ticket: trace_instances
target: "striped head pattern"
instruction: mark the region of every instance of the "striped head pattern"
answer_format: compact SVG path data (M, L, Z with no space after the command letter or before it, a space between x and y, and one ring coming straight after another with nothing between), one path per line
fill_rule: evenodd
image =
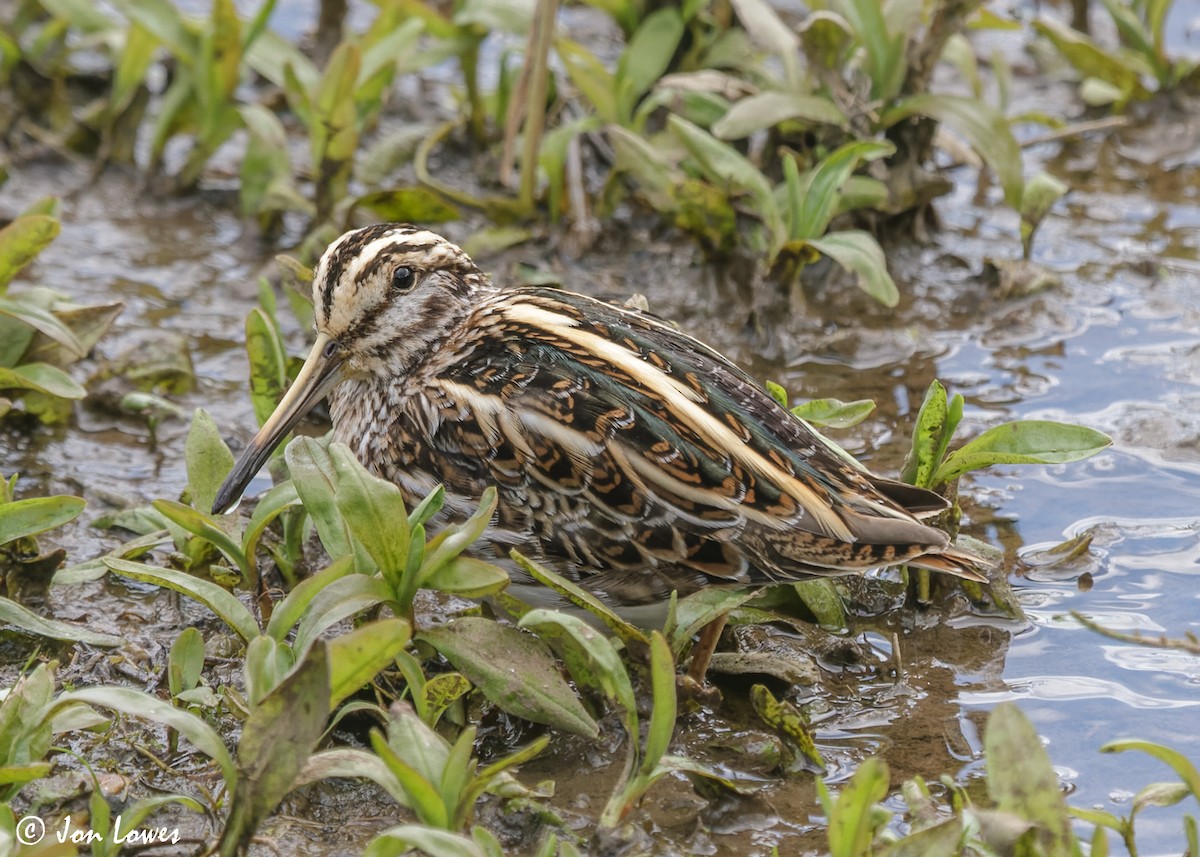
M394 377L404 373L470 311L474 293L490 284L465 252L439 235L413 226L398 224L377 224L346 233L327 248L316 267L313 283L313 298L316 327L332 357L340 357L345 377L379 375Z

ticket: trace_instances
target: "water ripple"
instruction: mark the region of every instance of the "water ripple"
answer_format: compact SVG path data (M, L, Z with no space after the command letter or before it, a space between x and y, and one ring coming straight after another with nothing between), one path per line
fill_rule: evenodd
M1111 699L1136 709L1162 710L1184 708L1200 705L1200 700L1176 700L1150 697L1133 692L1120 683L1088 676L1042 675L1028 677L1008 682L1008 689L1003 691L966 691L960 694L959 700L965 705L979 705L991 707L1005 701L1034 700L1062 702L1089 699Z

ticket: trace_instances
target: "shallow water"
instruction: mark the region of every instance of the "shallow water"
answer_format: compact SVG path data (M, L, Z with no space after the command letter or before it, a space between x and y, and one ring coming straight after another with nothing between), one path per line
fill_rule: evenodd
M888 252L904 298L896 311L882 309L839 280L806 288L803 313L767 330L749 331L736 287L695 260L688 244L636 227L615 231L578 261L535 244L480 263L507 281L521 262L556 272L573 289L612 297L644 292L653 308L799 397L875 398L879 408L865 424L835 437L881 472L897 471L923 390L935 376L967 398L965 432L1014 418L1052 418L1088 424L1113 435L1114 448L1086 462L1047 468L998 468L970 477L963 487L969 532L1004 546L1028 624L958 610L885 612L856 628L857 660L822 659L818 737L838 783L868 754L881 753L894 779L952 771L977 790L982 772L982 726L988 710L1002 700L1017 700L1044 738L1072 804L1127 812L1132 792L1171 773L1148 756L1097 752L1111 738L1135 737L1164 743L1200 759L1200 658L1099 638L1065 615L1075 609L1116 630L1178 636L1200 629L1200 149L1197 114L1163 111L1121 131L1037 147L1030 153L1073 187L1039 233L1034 257L1063 277L1060 288L1023 298L996 298L981 273L985 255L1019 255L1015 217L964 173L954 194L937 204L944 228L929 246L896 246ZM273 254L217 195L175 199L145 194L132 177L111 170L93 186L61 164L40 163L16 169L0 203L7 216L48 192L64 196L62 236L24 276L87 302L121 299L127 307L90 368L163 337L183 337L196 368L197 389L174 398L186 411L203 405L239 445L253 429L241 346L243 318L256 299L256 280ZM77 561L109 549L119 538L86 525L114 505L177 496L184 484L182 420L163 423L156 448L137 420L86 404L68 428L0 428L0 474L21 473L21 496L76 492L90 501L82 519L52 536ZM662 853L760 854L771 849L822 848L810 778L763 773L765 788L757 799L708 810L684 782L660 784L639 816ZM203 611L117 581L50 590L42 610L124 636L160 667L173 635ZM551 753L525 768L524 780L555 779L555 806L583 816L598 813L621 753L557 739ZM680 718L679 748L738 767L746 758L720 749L743 742L753 723L733 682L720 708ZM1143 854L1180 853L1183 844L1178 808L1147 811L1138 821ZM1020 561L1084 531L1094 536L1090 554L1058 569L1029 568ZM347 794L325 785L303 799L318 828L337 831L345 816L311 807L342 806ZM350 843L282 823L299 853L338 853ZM4 663L20 663L37 644L7 633L1 637ZM899 642L900 680L888 669L894 633ZM301 353L307 337L292 324L291 345ZM450 224L450 238L465 238L470 225ZM789 698L807 702L813 692L799 687Z

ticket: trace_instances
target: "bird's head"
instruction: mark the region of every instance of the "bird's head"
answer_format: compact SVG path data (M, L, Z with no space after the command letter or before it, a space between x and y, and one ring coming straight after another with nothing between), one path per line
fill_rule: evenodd
M221 512L233 504L276 447L298 421L341 382L352 378L390 380L402 378L469 312L478 289L487 287L487 280L464 251L437 234L405 224L378 224L345 233L325 250L314 272L313 295L316 341L297 378L269 419L244 451L218 492L213 512Z

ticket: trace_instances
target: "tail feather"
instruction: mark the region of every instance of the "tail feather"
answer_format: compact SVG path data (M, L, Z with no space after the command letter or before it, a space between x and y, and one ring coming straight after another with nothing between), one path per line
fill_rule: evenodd
M955 576L965 579L983 583L988 583L986 572L994 567L992 563L978 555L955 547L947 547L938 551L924 554L909 561L909 565Z

